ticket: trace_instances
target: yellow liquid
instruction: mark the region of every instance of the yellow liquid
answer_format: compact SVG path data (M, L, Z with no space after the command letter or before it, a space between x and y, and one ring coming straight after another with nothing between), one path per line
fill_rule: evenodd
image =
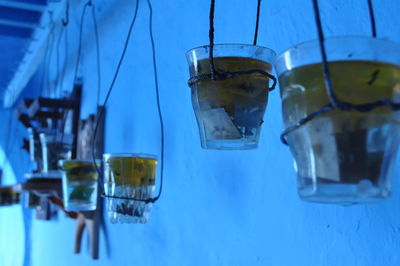
M240 139L248 137L258 137L258 129L262 122L263 117L268 99L269 78L258 73L239 75L235 77L217 81L209 79L204 79L197 82L192 86L192 100L199 124L200 130L205 130L204 134L210 139L218 140L229 139ZM267 72L271 72L271 65L265 62L251 58L235 57L219 57L214 59L215 68L218 73L252 70L258 69ZM190 72L191 76L210 74L210 66L208 58L197 62L197 64L190 67Z
M289 134L288 141L293 155L297 163L298 173L300 177L316 178L326 182L358 183L362 180L368 180L375 184L385 178L391 161L397 151L399 130L398 114L387 107L379 107L367 113L362 113L353 111L349 112L334 110L321 115ZM400 102L400 67L384 63L368 61L338 61L328 63L334 90L340 100L356 104L363 104L375 101L382 98L388 98L396 102ZM314 111L329 103L325 87L321 64L313 64L293 69L280 75L279 79L283 104L283 116L286 127L291 126Z
M69 181L94 181L98 179L98 174L95 167L94 168L93 162L87 161L64 161L62 165L62 168L65 172ZM99 163L97 163L97 167L101 167Z
M154 185L155 183L157 160L148 158L130 157L112 157L108 159L107 163L110 170L111 179L115 181L115 185L118 186L122 185L129 186L145 186Z

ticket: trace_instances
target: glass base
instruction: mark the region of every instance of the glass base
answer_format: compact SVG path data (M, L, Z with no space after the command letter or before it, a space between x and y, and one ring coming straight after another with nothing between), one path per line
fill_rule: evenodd
M106 187L106 194L110 194L114 196L127 197L132 199L123 199L109 198L107 199L108 209L108 214L111 223L146 223L149 221L152 205L151 203L147 203L143 201L135 200L134 199L140 199L144 200L152 197L154 190L154 185L147 186L117 186L113 188ZM112 191L111 193L107 191Z
M319 184L315 186L311 185L302 187L299 188L298 193L301 199L306 201L322 203L326 203L337 204L347 206L356 204L377 202L378 201L386 199L390 197L390 190L386 188L380 188L372 185L370 186L360 186L360 184Z
M259 146L257 141L248 141L240 139L241 140L210 140L202 141L201 145L203 149L207 149L226 150L242 150L255 149Z
M136 201L128 200L110 199L108 203L108 215L111 223L140 223L144 224L149 221L152 204Z

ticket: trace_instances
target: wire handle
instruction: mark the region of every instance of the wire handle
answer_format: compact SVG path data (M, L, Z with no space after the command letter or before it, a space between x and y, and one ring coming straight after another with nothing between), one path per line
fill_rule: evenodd
M130 197L124 197L109 195L105 194L103 185L104 183L104 173L94 164L98 173L100 177L101 196L105 198L110 198L127 200L138 201L148 203L153 203L157 201L161 196L163 187L164 169L164 125L163 118L161 110L160 101L157 66L156 57L155 45L153 33L153 11L152 6L150 0L147 0L147 4L149 8L150 15L149 16L149 30L151 43L152 53L153 69L155 84L156 95L158 116L159 116L161 136L161 157L160 162L161 166L160 175L160 183L158 195L154 197L146 199L142 199ZM126 52L132 31L134 25L136 20L139 5L139 1L136 1L136 5L133 18L129 29L124 48L119 61L118 66L107 94L103 106L105 107L107 103L113 88L116 80ZM99 118L96 123L93 140L92 147L92 157L94 163L95 161L95 141L99 125L101 119L104 115L104 107L99 113ZM102 161L101 169L104 169L104 162Z
M215 0L211 0L210 8L209 21L209 54L210 70L210 74L206 74L194 76L189 79L188 82L189 87L193 86L196 82L206 79L219 80L223 80L233 78L240 75L252 74L257 73L267 77L273 81L272 86L267 90L271 91L275 89L277 82L277 78L271 74L261 69L257 69L242 71L231 72L227 71L223 72L218 72L215 70L215 66L213 53L214 47L214 30ZM260 12L261 4L261 0L257 0L257 9L255 30L254 37L253 45L257 44L258 33Z

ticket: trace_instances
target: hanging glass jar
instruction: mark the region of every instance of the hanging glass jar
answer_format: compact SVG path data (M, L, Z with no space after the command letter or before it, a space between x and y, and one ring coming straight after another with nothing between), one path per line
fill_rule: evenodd
M308 201L347 204L370 202L386 198L391 194L391 173L400 140L400 114L387 106L382 106L367 111L368 104L385 99L395 102L400 102L400 45L388 41L366 37L339 37L325 40L324 44L329 61L328 65L334 93L340 101L354 105L365 106L365 111L343 110L331 107L326 88L319 41L306 42L295 46L278 55L275 66L279 79L281 93L284 123L287 128L292 129L286 132L285 137L294 158L298 181L298 191L301 198Z
M29 193L25 193L25 207L30 209L37 208L39 206L40 206L41 197L31 192L27 192Z
M11 186L8 186L4 187L0 187L0 206L9 206L15 204L19 204L21 199L21 193L19 192L14 191L13 187Z
M204 46L192 49L186 53L191 78L190 83L192 98L192 103L198 124L201 142L201 146L205 149L253 149L257 147L264 114L268 100L269 84L269 77L262 73L270 73L275 54L271 49L259 46L239 44L222 44L213 46L213 59L215 67L216 77L212 79L209 55L209 46Z
M59 174L58 167L58 160L67 160L71 159L72 146L74 138L74 134L68 134L57 132L48 132L46 133L40 133L40 139L42 150L43 169L43 173L58 175Z
M141 154L122 154L117 153L113 154L104 154L104 188L108 206L108 214L112 223L147 223L149 218L152 204L145 201L152 198L154 192L155 186L157 163L157 158L155 155Z
M39 138L39 134L32 128L28 128L29 142L29 151L31 162L35 164L34 170L39 172L43 171L43 162L42 157L41 144Z
M95 210L97 206L98 190L98 174L93 162L90 160L78 160L63 160L59 161L60 168L62 169L62 177L63 197L65 210L70 211L88 211ZM97 167L100 168L100 163L97 161Z

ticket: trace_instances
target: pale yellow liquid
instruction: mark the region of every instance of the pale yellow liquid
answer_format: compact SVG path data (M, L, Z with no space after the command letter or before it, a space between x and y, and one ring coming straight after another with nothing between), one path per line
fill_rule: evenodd
M384 180L391 161L397 151L399 130L399 114L386 107L379 107L367 113L362 113L354 111L348 112L337 110L330 111L314 119L300 128L289 134L288 139L291 150L296 160L299 176L319 180L323 182L354 183L356 184L362 180L368 180L375 184ZM354 104L363 104L375 101L382 98L388 98L396 102L400 102L400 67L384 63L368 61L338 61L328 63L334 90L339 99ZM325 87L321 64L314 64L296 68L279 76L283 106L283 114L285 126L289 127L316 110L329 103Z
M192 96L193 104L201 130L205 129L204 134L210 138L219 140L226 139L238 139L258 136L258 129L262 122L263 117L268 99L269 78L259 73L253 73L251 74L239 75L235 77L222 80L203 79L197 82L192 86ZM215 70L220 73L253 70L257 69L267 72L271 72L271 65L265 62L251 58L235 57L220 57L214 58ZM208 58L197 62L198 63L190 68L190 72L191 76L210 74L210 66ZM219 119L225 118L230 120L222 123L206 121L210 110L216 110L224 116L219 115ZM231 125L230 129L223 125L227 123Z
M107 162L112 177L115 181L116 186L124 185L129 186L147 186L155 184L157 160L149 158L129 157L110 157Z

